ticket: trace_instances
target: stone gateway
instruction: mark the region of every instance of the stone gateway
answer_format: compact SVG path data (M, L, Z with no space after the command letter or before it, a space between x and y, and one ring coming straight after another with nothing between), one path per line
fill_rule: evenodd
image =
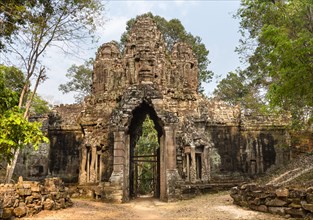
M198 62L190 46L179 41L168 51L161 33L152 19L148 17L140 17L129 32L122 54L117 44L113 42L103 44L99 49L95 60L92 87L92 95L86 98L82 104L57 106L49 117L49 137L51 141L48 170L49 174L60 177L67 182L78 182L82 185L96 185L101 188L99 195L109 198L109 189L113 192L113 200L126 202L138 195L138 160L143 159L135 153L136 144L142 133L142 125L147 115L153 120L158 137L158 146L153 154L143 156L144 160L151 156L152 177L153 195L163 201L172 201L194 193L225 185L233 185L250 177L263 173L273 165L280 165L289 158L283 147L288 145L288 134L285 129L286 122L285 118L248 114L238 106L234 107L215 100L210 100L198 93Z

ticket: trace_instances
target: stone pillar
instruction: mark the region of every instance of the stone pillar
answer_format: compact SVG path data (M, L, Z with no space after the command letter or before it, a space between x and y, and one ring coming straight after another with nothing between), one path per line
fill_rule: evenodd
M110 182L114 185L122 185L123 179L124 158L125 148L125 132L123 131L115 131L114 134L114 142L113 161L113 172L110 178Z
M193 145L191 145L191 158L190 173L190 181L191 183L195 183L196 181L196 161L195 150L195 146Z
M181 195L176 190L180 180L176 164L176 140L175 129L174 125L169 125L171 126L165 126L164 129L164 149L165 157L166 177L166 183L167 201L172 201L176 200L177 195Z
M90 177L89 181L92 182L96 182L97 176L96 171L97 151L96 146L92 146L91 149L90 153L91 158L90 167L89 172L90 170L89 179Z
M103 166L104 166L103 161L103 156L100 152L99 159L99 183L102 182L102 178Z
M123 202L128 202L129 200L129 177L130 155L130 135L125 135L125 144L124 159L125 159L124 163L123 186Z
M167 201L167 190L166 165L166 151L165 138L163 134L160 138L160 174L160 200L163 201Z
M165 135L165 141L166 151L167 161L166 159L167 165L167 170L171 171L176 169L176 146L175 133L173 128L169 126L165 126L167 127L164 127Z
M90 152L91 154L90 149L91 148L87 149L87 157L86 155L87 159L86 169L87 175L86 173L87 177L87 182L91 181L90 180Z
M187 177L186 178L189 183L190 179L190 153L186 154L186 175Z
M87 179L86 165L87 159L87 150L86 146L82 146L82 150L81 155L82 157L80 169L79 182L79 184L83 184L86 183Z
M205 182L208 182L210 179L210 175L211 171L210 169L209 152L209 146L204 146L203 157L204 161L203 162L204 166L203 167L203 176L202 180Z

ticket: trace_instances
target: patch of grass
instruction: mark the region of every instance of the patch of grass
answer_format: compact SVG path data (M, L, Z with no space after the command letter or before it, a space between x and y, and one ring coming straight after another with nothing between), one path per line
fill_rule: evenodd
M290 182L290 185L299 185L299 183L304 186L306 186L308 184L310 185L313 181L313 172L311 171L308 172L303 174L297 177Z

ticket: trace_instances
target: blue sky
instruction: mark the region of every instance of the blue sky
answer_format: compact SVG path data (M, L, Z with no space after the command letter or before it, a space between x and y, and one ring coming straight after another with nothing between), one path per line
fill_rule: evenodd
M212 1L208 0L204 1L145 1L106 1L106 10L104 15L107 20L101 28L100 26L97 33L100 38L99 42L94 45L90 45L91 50L80 51L76 56L64 55L55 48L50 48L44 62L48 66L47 74L49 79L41 85L38 90L39 94L54 104L67 103L74 103L73 94L67 94L63 95L58 89L59 84L67 82L65 75L68 68L73 64L82 65L84 60L90 57L94 57L98 47L102 44L114 40L119 41L121 35L125 30L127 20L149 11L156 15L162 16L168 20L174 18L179 19L182 23L187 31L202 38L202 41L210 52L209 57L211 63L208 68L218 76L225 77L227 73L236 69L240 65L238 54L234 52L235 48L239 43L240 34L238 33L239 27L239 21L233 18L233 16L240 5L240 0L230 0L226 1L220 0ZM210 94L216 86L216 82L222 78L213 78L212 82L205 86L206 93Z

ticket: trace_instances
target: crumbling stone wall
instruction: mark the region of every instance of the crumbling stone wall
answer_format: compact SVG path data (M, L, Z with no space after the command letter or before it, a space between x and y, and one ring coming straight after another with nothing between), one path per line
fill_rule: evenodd
M31 216L38 213L43 210L56 210L66 208L73 204L63 183L60 178L55 178L45 179L44 185L40 185L39 182L27 181L23 181L21 176L17 184L0 184L0 219L9 219L12 217L18 217Z
M284 216L290 216L296 218L304 218L313 219L313 189L312 187L305 189L300 189L289 187L282 188L270 185L263 186L259 186L254 184L246 184L238 187L232 188L231 192L231 196L234 200L234 204L245 207L249 207L250 209L263 212L267 212Z
M49 159L48 170L48 175L61 177L65 182L77 182L78 180L79 170L81 158L81 151L79 147L82 142L82 136L83 134L81 128L77 122L77 120L81 113L82 109L82 104L76 104L74 105L65 105L55 106L53 110L49 115L48 134L50 141Z

